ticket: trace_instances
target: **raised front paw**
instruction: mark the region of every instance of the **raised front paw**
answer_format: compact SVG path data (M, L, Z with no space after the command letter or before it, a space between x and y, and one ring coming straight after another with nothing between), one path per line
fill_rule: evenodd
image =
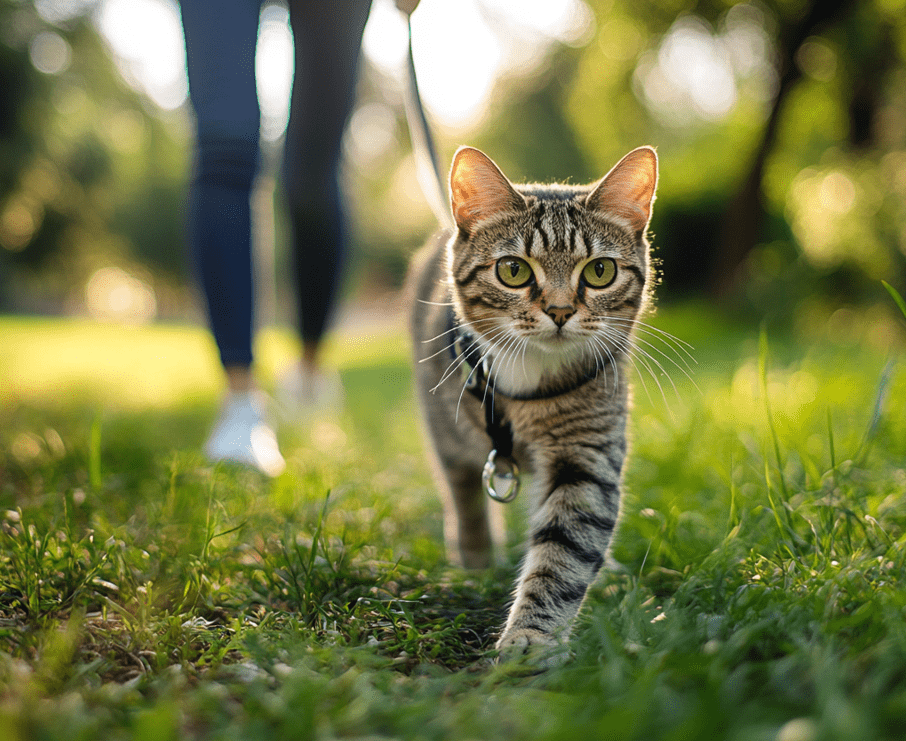
M569 659L569 649L565 642L554 635L537 630L524 628L506 631L497 642L496 647L499 652L499 661L512 661L524 656L530 663L546 669L561 665Z

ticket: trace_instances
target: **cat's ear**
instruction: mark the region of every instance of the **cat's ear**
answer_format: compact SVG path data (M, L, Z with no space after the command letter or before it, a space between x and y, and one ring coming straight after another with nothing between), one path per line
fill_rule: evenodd
M605 215L613 216L624 222L636 233L641 233L646 229L651 216L651 209L655 197L658 175L658 165L657 156L654 149L647 145L636 149L624 156L600 182L595 185L585 202L586 208L600 212Z
M479 150L469 147L461 147L454 156L450 177L451 204L454 220L459 229L468 234L472 233L477 223L506 211L523 211L526 207L525 200L514 188L496 164Z

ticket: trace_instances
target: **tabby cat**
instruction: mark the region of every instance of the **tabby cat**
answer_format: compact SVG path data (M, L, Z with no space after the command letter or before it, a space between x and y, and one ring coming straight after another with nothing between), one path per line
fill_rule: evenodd
M411 316L417 392L438 482L444 498L445 536L450 557L468 568L491 565L493 545L499 536L482 489L482 471L492 449L497 448L499 466L505 455L531 473L529 541L508 618L497 646L505 653L564 643L587 590L603 564L619 516L621 476L627 450L626 431L629 403L628 370L636 321L648 302L653 280L646 234L657 182L657 156L650 146L632 150L603 179L589 186L513 185L492 160L475 148L463 147L455 154L450 175L451 203L456 230L441 233L415 257L408 281L413 296Z

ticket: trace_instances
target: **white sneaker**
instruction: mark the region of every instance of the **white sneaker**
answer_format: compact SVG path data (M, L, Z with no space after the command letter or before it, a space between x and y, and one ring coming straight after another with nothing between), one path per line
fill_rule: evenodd
M263 399L260 392L229 392L225 400L218 419L210 436L204 447L205 454L212 461L233 461L252 467L271 477L279 475L285 469L285 462L280 452L274 431L265 420Z
M339 412L345 398L339 375L336 371L311 373L304 371L300 363L295 363L277 380L276 399L282 414L287 421L294 421L313 413L327 411Z

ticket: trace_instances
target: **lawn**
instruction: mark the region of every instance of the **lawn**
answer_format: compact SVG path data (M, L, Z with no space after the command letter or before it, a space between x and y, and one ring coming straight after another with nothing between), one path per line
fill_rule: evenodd
M471 574L444 564L440 512L421 450L403 332L392 327L369 336L340 333L327 354L343 376L345 407L279 427L289 469L276 480L205 462L199 450L216 410L219 385L212 343L197 327L126 328L73 321L0 318L0 739L385 739L777 739L781 741L903 738L906 721L906 376L902 360L904 321L890 313L837 312L832 318L783 330L730 322L701 307L667 308L650 321L695 348L648 334L636 382L632 454L613 566L593 588L573 635L571 660L543 673L526 663L494 664L492 649L519 557L524 501L509 506L512 539L500 568ZM258 349L265 386L291 356L294 343L281 331L262 334Z

